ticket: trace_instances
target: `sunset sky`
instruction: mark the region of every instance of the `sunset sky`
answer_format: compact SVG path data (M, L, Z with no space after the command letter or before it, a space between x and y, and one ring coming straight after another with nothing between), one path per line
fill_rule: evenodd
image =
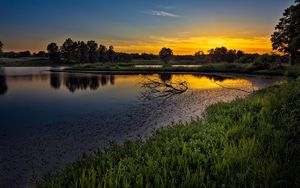
M293 4L294 0L212 0L106 0L0 0L0 40L5 44L4 51L16 50L14 51L28 50L35 51L44 50L49 42L57 42L60 46L66 38L70 37L74 40L93 40L105 45L114 45L117 51L157 53L162 46L173 48L175 54L192 54L196 51L201 50L205 52L211 48L222 46L243 50L247 52L267 53L271 51L270 37L278 20L282 15L284 9Z

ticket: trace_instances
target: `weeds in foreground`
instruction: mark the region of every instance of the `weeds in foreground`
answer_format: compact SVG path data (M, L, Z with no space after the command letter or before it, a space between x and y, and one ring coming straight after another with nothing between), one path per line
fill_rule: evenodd
M186 124L180 124L159 130L145 142L139 140L132 142L127 142L122 146L112 146L104 152L99 152L93 155L87 155L67 167L61 172L47 174L37 187L40 188L49 187L53 188L58 187L150 187L300 187L300 169L300 89L300 79L289 83L257 92L244 99L240 99L230 103L219 103L208 108L205 118Z

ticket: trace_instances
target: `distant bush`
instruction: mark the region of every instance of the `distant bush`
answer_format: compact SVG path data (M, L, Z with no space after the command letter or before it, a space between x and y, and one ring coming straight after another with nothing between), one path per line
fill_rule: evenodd
M275 54L266 54L258 56L254 59L252 69L254 70L258 70L271 69L273 70L278 69L283 69L283 68L282 64L287 62L285 57Z
M244 55L239 58L235 60L235 64L236 63L240 64L253 63L255 59L256 58L260 55L256 54L246 54Z

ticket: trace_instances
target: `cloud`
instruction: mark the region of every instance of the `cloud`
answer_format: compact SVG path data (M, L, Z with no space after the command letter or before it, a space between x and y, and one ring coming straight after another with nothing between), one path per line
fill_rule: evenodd
M180 17L180 16L170 12L157 10L149 10L151 11L144 12L144 13L154 16L170 17L174 18L179 17Z
M174 9L177 7L173 6L159 5L156 7L160 9L170 10Z

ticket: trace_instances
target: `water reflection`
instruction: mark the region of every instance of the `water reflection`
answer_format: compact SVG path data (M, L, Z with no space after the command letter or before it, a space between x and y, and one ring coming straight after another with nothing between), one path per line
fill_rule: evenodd
M110 75L110 84L113 85L115 84L115 76L114 75Z
M111 140L121 144L124 140L140 137L145 138L155 129L180 121L190 121L191 117L195 117L203 113L206 107L219 101L229 101L248 94L231 88L237 88L251 91L252 85L257 89L273 85L280 80L274 77L268 78L257 76L247 77L237 76L227 77L203 75L179 74L144 74L116 75L82 74L62 73L53 73L41 68L0 68L0 112L1 116L0 131L0 145L1 151L0 174L6 174L0 177L0 184L6 181L19 183L30 178L33 171L39 175L49 170L60 168L66 163L71 162L76 157L88 152L93 148L105 147ZM163 104L155 101L148 102L140 101L140 87L148 87L146 91L159 97L165 97L175 94L177 97ZM188 85L188 92L180 94ZM150 84L140 83L142 78ZM95 89L102 92L90 92ZM148 80L155 80L154 84ZM76 95L70 92L79 92ZM6 93L5 97L1 96Z
M115 79L113 75L103 75L99 76L95 75L89 76L82 76L73 74L69 74L64 77L64 84L69 90L69 91L73 93L74 92L77 90L85 90L89 89L92 90L96 90L101 86L106 86L109 84L114 85L115 83Z
M39 70L39 75L36 69L31 71L26 68L25 73L23 69L18 69L0 68L0 95L4 95L7 91L9 86L10 90L16 89L22 92L22 88L29 87L40 87L45 88L50 85L50 88L56 90L63 90L65 87L69 92L74 93L77 91L90 90L92 91L97 90L101 87L112 86L118 84L116 87L123 87L129 89L126 85L132 85L135 89L137 86L137 90L141 88L148 88L139 82L139 79L146 77L151 79L155 77L154 80L161 84L173 86L174 84L179 84L185 81L188 85L190 89L217 89L222 87L225 88L237 88L248 87L249 85L253 85L258 89L265 86L260 83L266 83L266 79L269 83L266 85L272 84L273 80L263 78L263 82L257 78L251 79L253 78L241 78L216 75L186 74L174 74L170 73L152 74L139 74L119 75L79 74L56 72L51 72L43 70ZM144 79L147 85L149 81ZM48 82L49 84L44 84ZM139 83L139 85L135 84Z
M61 75L59 74L50 74L50 83L51 87L55 89L59 89L61 85Z
M189 88L188 83L187 81L182 81L178 80L172 81L172 75L170 74L160 74L157 76L153 75L155 76L150 77L145 75L141 83L141 93L140 91L141 98L147 101L151 101L156 100L162 101L163 103L170 99L185 93Z
M5 71L1 68L0 69L0 95L3 95L7 92L8 88L7 84L6 79Z
M197 78L201 78L199 79L203 78L207 78L212 81L215 82L215 81L222 82L226 80L227 78L227 80L231 78L217 75L199 75L195 74L197 75L192 75L195 76Z
M162 82L166 82L171 81L172 77L172 74L170 73L161 73L163 74L159 74L159 77Z

